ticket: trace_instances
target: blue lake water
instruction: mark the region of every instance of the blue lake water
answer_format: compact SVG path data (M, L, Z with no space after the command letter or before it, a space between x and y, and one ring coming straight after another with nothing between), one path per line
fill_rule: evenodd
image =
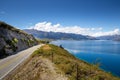
M100 63L100 68L106 71L110 72L115 75L120 77L120 42L103 40L93 40L81 41L65 40L60 40L56 41L50 42L56 45L61 45L70 52L78 58L90 63Z

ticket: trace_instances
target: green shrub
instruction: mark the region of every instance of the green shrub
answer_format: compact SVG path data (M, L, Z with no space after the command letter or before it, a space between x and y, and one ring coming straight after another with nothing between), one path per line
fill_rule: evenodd
M17 38L13 38L12 40L6 40L6 42L11 48L14 52L19 48L15 45L19 42L18 41Z
M27 41L28 46L32 45L31 44L30 40L27 40Z
M37 42L41 44L41 43L46 44L50 43L50 40L43 40L37 39Z
M28 45L26 46L30 46L31 45L31 41L29 40L27 40L23 38L21 40L26 44Z
M18 39L17 38L13 38L14 43L18 43Z

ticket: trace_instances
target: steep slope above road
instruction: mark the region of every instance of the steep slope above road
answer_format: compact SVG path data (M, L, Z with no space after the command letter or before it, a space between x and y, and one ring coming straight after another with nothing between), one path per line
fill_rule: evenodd
M28 34L21 30L14 28L14 27L3 22L0 22L0 58L2 58L12 54L15 54L17 52L30 47L36 45L37 43L36 39L31 35Z

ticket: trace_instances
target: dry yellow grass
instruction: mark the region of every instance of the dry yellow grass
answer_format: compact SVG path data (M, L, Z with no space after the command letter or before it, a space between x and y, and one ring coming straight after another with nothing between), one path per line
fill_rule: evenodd
M50 50L52 48L48 45L44 45L46 46L43 46L43 50Z
M78 59L74 56L64 49L54 45L48 44L43 46L39 49L35 51L27 61L20 67L11 74L13 75L8 76L6 80L120 80L120 78L118 78L109 73L103 71L99 69L100 68L96 65L92 65L87 63L83 61Z
M23 64L9 75L10 76L8 76L3 80L67 80L67 77L64 76L61 71L57 69L53 63L49 60L40 56L39 57L37 56L30 58Z

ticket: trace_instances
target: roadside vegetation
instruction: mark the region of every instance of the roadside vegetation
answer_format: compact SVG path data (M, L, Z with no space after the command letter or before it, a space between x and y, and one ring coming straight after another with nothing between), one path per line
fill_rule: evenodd
M12 80L120 80L120 78L116 77L109 73L105 72L102 69L101 71L98 65L93 65L78 59L62 47L60 47L50 44L46 44L34 52L30 57L20 68L16 69L15 73L12 73L9 78L5 79L7 80L11 80L12 77ZM55 75L54 73L55 71ZM56 75L58 76L55 76ZM62 77L59 77L60 76Z
M63 71L64 75L66 75L69 79L70 80L120 80L119 78L115 77L111 74L103 71L99 69L99 65L97 64L95 65L89 64L83 61L78 59L71 54L67 51L64 49L54 45L50 44L48 45L46 45L41 48L33 53L32 57L37 56L42 56L52 61L56 66L57 67L61 70Z
M40 45L42 43L43 44L47 44L51 42L52 41L48 39L40 40L42 39L37 39L37 41Z

